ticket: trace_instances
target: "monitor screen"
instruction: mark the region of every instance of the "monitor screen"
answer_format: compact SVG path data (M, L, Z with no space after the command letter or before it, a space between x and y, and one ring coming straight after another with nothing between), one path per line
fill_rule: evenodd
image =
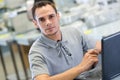
M101 80L120 80L120 32L118 32L116 33L103 38L102 41L102 77L103 79Z

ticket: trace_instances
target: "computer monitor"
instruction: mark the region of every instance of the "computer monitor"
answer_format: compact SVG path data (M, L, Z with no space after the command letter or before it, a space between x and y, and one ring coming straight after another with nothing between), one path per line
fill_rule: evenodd
M120 80L120 32L118 32L116 33L103 38L102 41L102 80Z

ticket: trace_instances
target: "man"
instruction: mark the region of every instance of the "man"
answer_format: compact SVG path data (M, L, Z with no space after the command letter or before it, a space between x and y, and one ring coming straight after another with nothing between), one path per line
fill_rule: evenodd
M35 41L32 46L29 53L29 59L30 67L32 74L32 78L35 80L67 80L80 79L80 77L79 76L84 72L91 69L94 64L95 66L98 61L98 55L101 50L100 48L100 44L98 42L97 44L93 41L89 39L81 32L74 28L66 28L60 29L59 21L60 17L55 7L55 5L47 1L40 1L35 3L32 9L32 12L34 20L33 21L36 26L36 27L40 28L41 32L40 38ZM91 44L92 42L92 46Z

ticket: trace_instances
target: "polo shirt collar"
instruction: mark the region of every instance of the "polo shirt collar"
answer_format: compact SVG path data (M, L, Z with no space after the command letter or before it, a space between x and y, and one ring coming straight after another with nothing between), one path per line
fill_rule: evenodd
M40 37L41 40L45 45L49 47L56 48L58 44L58 42L51 39L50 39L43 34L41 34L41 39ZM66 40L62 40L61 43L66 43L67 41ZM62 36L63 38L63 35Z

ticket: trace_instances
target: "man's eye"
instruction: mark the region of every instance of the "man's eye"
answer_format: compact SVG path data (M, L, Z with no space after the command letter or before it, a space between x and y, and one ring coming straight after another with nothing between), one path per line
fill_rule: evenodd
M41 22L44 22L46 20L43 18L39 18L40 23Z
M50 19L54 18L56 16L54 15L50 15L49 18Z

